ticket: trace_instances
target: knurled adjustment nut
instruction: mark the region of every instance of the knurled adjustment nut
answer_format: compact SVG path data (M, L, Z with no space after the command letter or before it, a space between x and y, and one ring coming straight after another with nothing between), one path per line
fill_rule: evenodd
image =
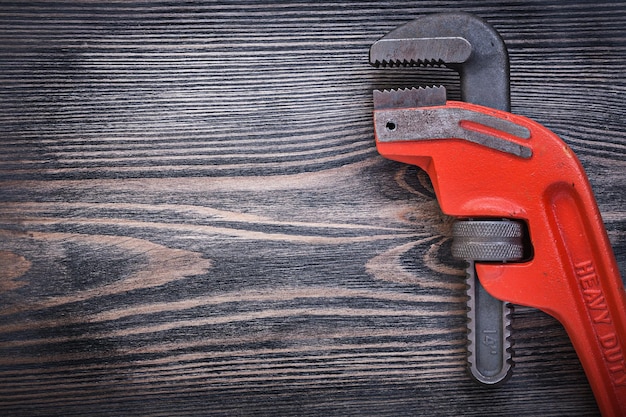
M509 220L465 220L455 222L452 229L453 241L451 250L454 257L467 260L482 261L498 261L502 262L520 260L524 257L523 234L523 227L520 222Z

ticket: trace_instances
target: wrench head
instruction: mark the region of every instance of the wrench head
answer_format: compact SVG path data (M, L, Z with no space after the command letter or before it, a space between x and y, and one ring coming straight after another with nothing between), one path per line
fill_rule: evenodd
M370 50L370 64L379 67L408 66L446 66L459 72L461 84L461 97L462 101L507 111L510 109L509 64L507 48L497 31L485 21L473 15L465 13L440 13L421 17L395 29L373 44Z

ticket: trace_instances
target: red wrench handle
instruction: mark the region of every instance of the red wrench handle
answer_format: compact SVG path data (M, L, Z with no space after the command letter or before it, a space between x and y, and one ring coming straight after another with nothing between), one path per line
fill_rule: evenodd
M387 158L419 166L429 173L443 212L452 216L468 218L511 218L524 220L527 224L533 248L532 259L516 264L476 264L478 277L486 290L499 299L540 309L557 318L565 327L587 375L603 416L626 416L626 295L618 269L595 199L583 168L570 148L552 132L528 118L468 103L448 101L445 105L419 108L387 110L375 111L375 125L378 151ZM415 138L410 131L422 130L422 120L432 121L438 116L452 133L437 131L438 138ZM446 115L460 118L452 124ZM409 126L404 130L403 121Z
M560 182L549 185L541 197L543 212L528 218L534 249L534 257L529 263L514 265L477 265L477 275L486 289L495 296L519 304L536 307L554 316L563 324L574 346L585 371L603 416L626 416L626 299L622 282L600 215L588 184Z

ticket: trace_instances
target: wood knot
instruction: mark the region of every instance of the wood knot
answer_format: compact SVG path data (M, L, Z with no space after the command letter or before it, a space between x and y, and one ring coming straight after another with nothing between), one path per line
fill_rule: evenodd
M17 281L16 279L24 275L31 267L31 262L24 257L13 252L4 250L0 250L0 265L3 265L0 269L0 292L5 292L17 289L27 284L25 281Z

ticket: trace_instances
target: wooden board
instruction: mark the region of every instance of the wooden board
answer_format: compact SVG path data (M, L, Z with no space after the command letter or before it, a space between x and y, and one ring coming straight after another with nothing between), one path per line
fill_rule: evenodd
M290 2L83 2L1 3L0 20L0 414L10 416L53 415L377 415L477 416L596 415L597 407L574 350L559 322L536 310L518 307L512 321L517 363L513 379L496 390L474 385L465 371L465 302L462 264L449 258L451 219L441 214L426 175L418 169L381 159L374 150L372 119L372 89L426 85L441 79L458 98L458 76L446 70L377 70L368 65L368 46L393 28L422 14L448 10L473 12L491 22L503 36L510 52L513 111L535 119L560 135L578 153L594 188L623 277L626 273L626 106L626 8L623 2L550 1L512 2L381 1L324 3Z

